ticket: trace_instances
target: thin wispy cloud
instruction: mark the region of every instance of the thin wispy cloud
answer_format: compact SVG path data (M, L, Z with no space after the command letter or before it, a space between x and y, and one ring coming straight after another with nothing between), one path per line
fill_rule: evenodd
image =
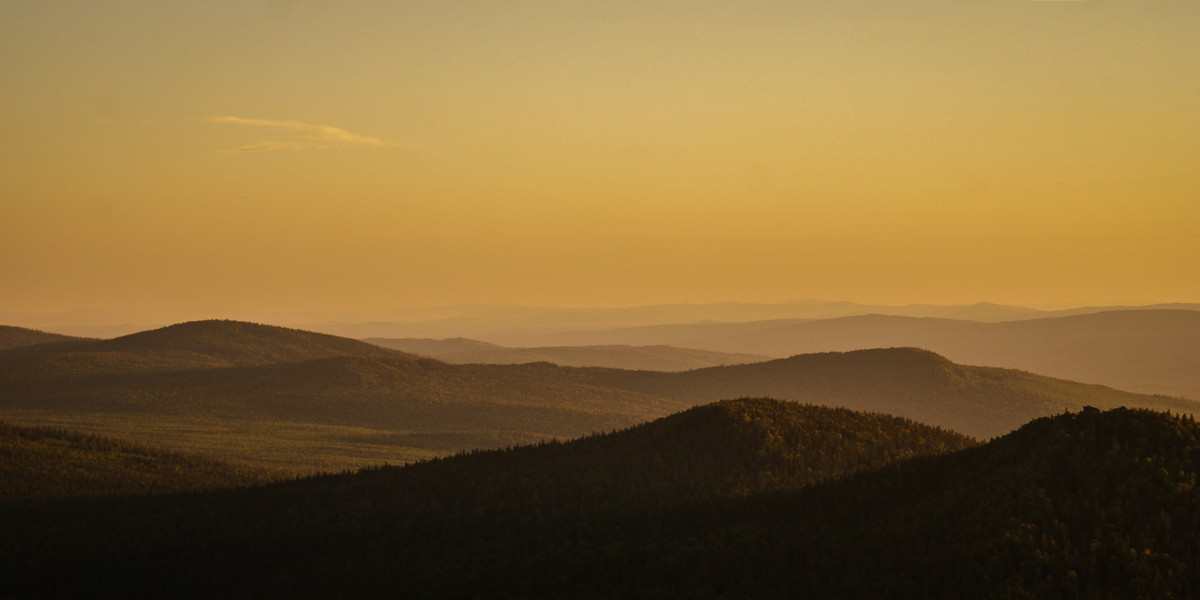
M281 121L262 119L252 119L230 116L214 116L203 119L209 123L235 125L265 129L278 130L280 135L272 136L272 139L255 142L234 148L222 150L226 152L251 152L285 150L323 149L357 146L371 146L384 147L392 145L377 138L356 134L337 127L292 121Z

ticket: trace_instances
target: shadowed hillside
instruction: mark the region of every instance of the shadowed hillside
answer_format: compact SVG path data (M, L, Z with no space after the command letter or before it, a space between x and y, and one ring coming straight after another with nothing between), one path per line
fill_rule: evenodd
M760 400L740 400L699 408L628 431L567 443L467 455L428 463L200 495L61 504L52 511L19 507L0 516L12 543L0 546L0 563L10 568L0 593L82 596L104 593L210 597L271 594L299 597L378 597L401 589L410 598L712 597L936 598L1192 597L1200 591L1191 571L1200 559L1200 499L1192 489L1200 472L1200 430L1195 421L1142 410L1092 410L1040 419L985 445L950 451L968 444L951 434L896 419ZM780 475L808 468L819 475L803 481ZM38 534L51 520L59 534L45 541Z
M548 362L562 366L599 367L636 370L681 371L712 366L758 362L770 358L764 355L725 353L658 345L654 346L571 346L512 348L461 338L440 340L418 339L367 338L363 341L389 348L457 364L483 363L490 364L517 364L533 362Z
M252 485L279 478L269 472L102 437L49 428L16 426L0 422L0 503L27 500L176 492Z

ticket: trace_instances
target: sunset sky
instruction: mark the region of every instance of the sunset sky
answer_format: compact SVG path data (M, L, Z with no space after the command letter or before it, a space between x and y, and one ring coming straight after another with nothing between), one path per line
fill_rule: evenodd
M1200 3L1193 0L1062 1L816 0L802 1L239 1L173 2L5 0L0 12L0 313L39 313L85 308L121 310L332 312L465 303L582 306L816 298L892 304L992 302L1026 304L1200 302Z

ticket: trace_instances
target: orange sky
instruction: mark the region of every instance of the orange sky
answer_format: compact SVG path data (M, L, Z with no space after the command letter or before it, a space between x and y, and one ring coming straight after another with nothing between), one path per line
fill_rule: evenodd
M948 1L431 2L67 2L12 0L0 5L0 313L93 309L332 311L463 303L587 306L820 298L891 304L996 302L1022 304L1200 302L1200 4L1193 0L952 2Z

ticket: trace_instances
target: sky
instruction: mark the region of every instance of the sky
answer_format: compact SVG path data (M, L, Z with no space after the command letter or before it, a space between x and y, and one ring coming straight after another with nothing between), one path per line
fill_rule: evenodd
M1192 0L994 0L624 1L212 1L203 2L6 0L0 8L0 313L19 314L85 309L329 313L459 304L618 306L684 302L770 302L809 298L889 304L998 302L1021 305L1200 302L1200 4Z

